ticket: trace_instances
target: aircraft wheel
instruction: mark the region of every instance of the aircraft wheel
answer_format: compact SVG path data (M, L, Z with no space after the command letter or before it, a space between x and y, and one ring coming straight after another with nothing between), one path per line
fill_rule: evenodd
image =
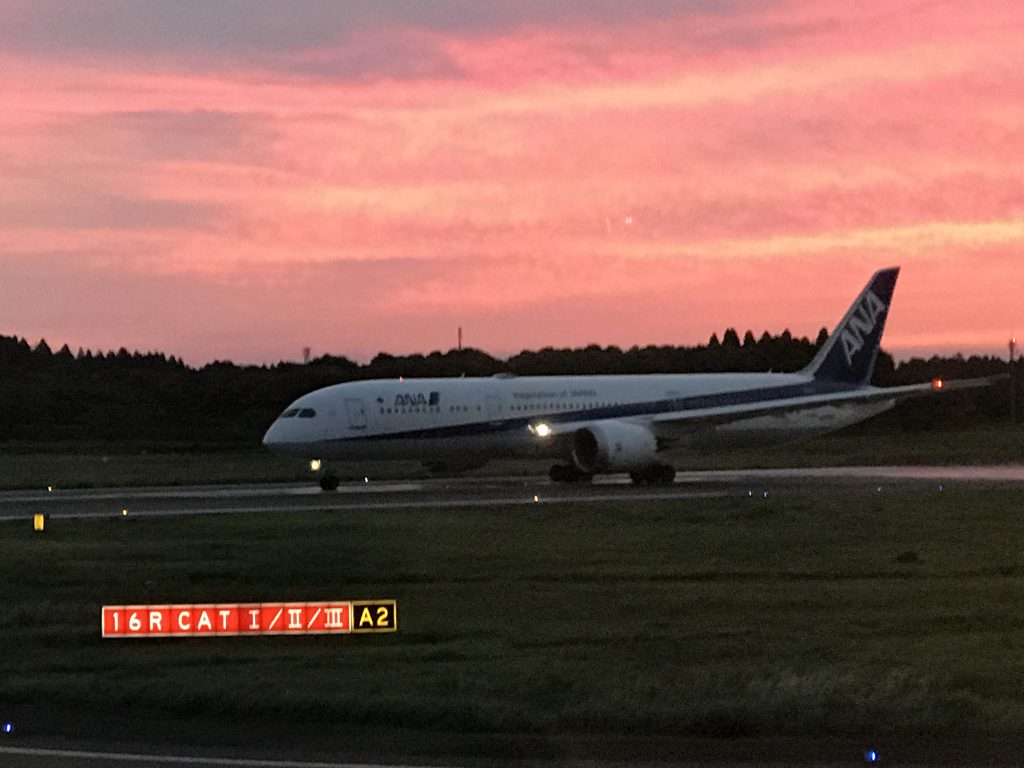
M554 482L565 483L588 482L592 479L592 475L587 473L582 472L572 465L553 465L550 470L549 475L550 479Z
M550 468L549 475L550 479L554 482L570 482L570 473L571 467L564 465L554 465Z
M630 476L633 483L637 485L667 485L672 483L676 474L674 468L669 465L663 464L659 464L640 470L630 472Z
M320 486L323 491L335 491L339 486L341 480L337 476L326 474L320 478L319 482Z
M660 465L657 469L657 476L656 483L664 485L668 485L673 484L676 473L675 469L669 465Z

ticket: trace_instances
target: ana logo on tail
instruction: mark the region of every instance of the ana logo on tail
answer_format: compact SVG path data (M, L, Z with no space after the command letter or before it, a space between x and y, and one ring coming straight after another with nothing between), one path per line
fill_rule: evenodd
M841 340L848 365L852 366L854 356L864 347L864 339L875 331L880 316L886 312L886 306L882 301L872 290L868 290L856 310L852 313L841 334Z

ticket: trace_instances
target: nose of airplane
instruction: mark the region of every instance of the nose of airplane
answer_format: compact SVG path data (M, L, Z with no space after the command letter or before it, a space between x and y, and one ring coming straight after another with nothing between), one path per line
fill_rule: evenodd
M275 421L265 433L262 439L262 444L268 448L272 448L280 444L281 440L281 431L280 424Z

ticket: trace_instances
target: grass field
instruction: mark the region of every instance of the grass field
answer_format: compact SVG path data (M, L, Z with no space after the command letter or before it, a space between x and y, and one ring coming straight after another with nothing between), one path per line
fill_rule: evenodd
M0 624L0 717L76 719L73 713L142 736L166 720L185 721L212 733L221 721L248 724L255 730L284 725L360 726L519 734L583 733L714 736L910 734L929 739L959 734L1006 735L1024 732L1024 564L1021 490L871 492L851 489L825 494L591 506L560 505L432 512L359 512L159 519L54 521L46 535L34 535L24 522L0 524L0 583L5 584ZM400 632L384 636L129 641L99 639L101 604L346 599L397 598Z
M303 460L273 454L256 446L214 450L203 446L156 446L145 450L132 446L8 444L0 447L0 489L63 488L305 481L313 480ZM786 445L680 456L674 461L679 470L895 464L958 464L1017 463L1024 460L1024 428L1017 426L981 427L956 431L917 432L882 432L872 426ZM417 462L393 462L364 465L340 464L333 468L345 479L359 479L368 474L377 479L424 477L427 473ZM545 474L551 461L494 461L471 475Z

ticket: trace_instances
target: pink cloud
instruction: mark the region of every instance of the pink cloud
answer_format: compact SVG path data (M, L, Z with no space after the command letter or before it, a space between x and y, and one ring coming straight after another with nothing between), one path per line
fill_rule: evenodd
M1024 269L1015 257L1024 245L1024 187L1014 170L1024 149L1019 4L992 0L968 15L958 4L909 2L883 12L824 0L794 0L714 12L668 12L652 2L633 14L610 10L590 19L568 12L549 23L527 13L510 21L484 16L461 26L438 16L330 17L346 34L299 25L261 50L255 29L216 27L188 58L179 40L133 45L121 57L83 32L62 56L45 57L0 39L0 67L18 75L0 80L0 128L9 139L0 150L0 273L0 316L7 332L93 346L159 347L197 362L216 357L269 360L306 345L341 354L414 351L443 344L456 324L472 327L480 345L507 354L525 346L584 343L694 343L727 325L813 334L832 322L874 268L895 262L907 266L888 338L893 347L996 348L1012 328ZM216 36L226 36L222 58L211 64ZM55 265L76 279L51 279ZM33 275L46 292L27 290Z

